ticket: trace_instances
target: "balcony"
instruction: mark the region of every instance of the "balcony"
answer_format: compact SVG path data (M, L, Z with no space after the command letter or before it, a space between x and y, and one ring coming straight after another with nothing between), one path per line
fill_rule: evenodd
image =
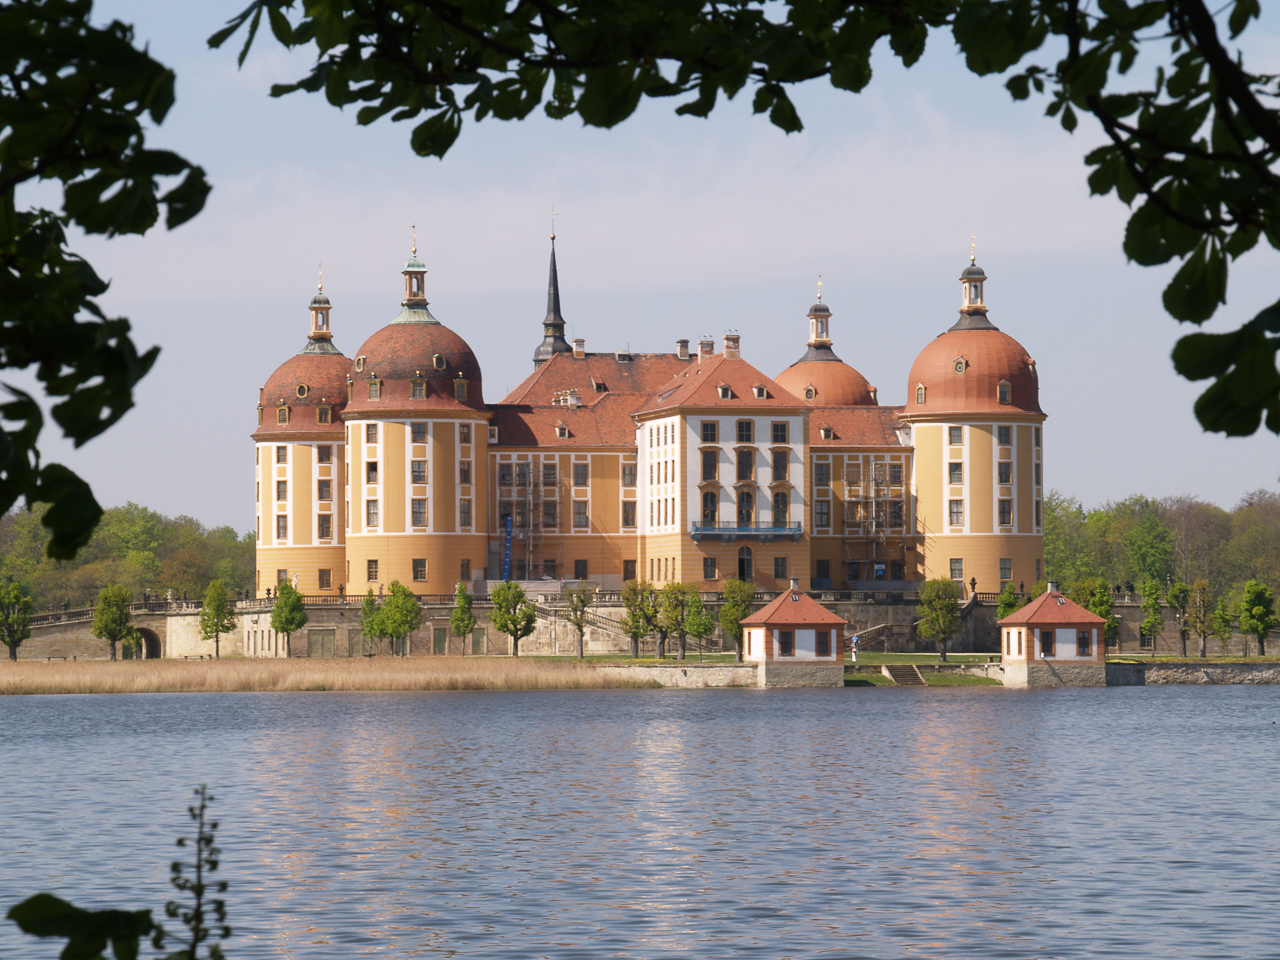
M739 523L719 525L695 524L691 525L691 536L694 541L705 539L726 540L749 539L763 541L786 539L798 540L803 534L802 523L779 524L767 523Z

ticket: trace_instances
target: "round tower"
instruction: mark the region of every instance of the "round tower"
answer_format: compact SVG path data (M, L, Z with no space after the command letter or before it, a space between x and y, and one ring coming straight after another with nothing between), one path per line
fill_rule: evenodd
M304 594L336 594L345 577L344 547L345 447L342 416L347 400L347 381L351 363L332 343L329 300L321 283L310 305L310 331L304 349L276 369L261 390L257 411L259 425L253 435L256 445L257 540L255 594L261 598L285 578Z
M819 284L818 298L808 313L810 333L805 354L775 378L776 383L798 398L817 406L877 405L876 391L858 371L843 361L833 352L831 336L831 312L827 304L822 302L821 284Z
M481 369L467 342L431 315L425 295L425 264L417 257L416 238L411 258L404 265L405 298L399 315L365 342L356 355L350 375L350 397L344 416L349 455L347 478L348 501L347 562L349 593L382 592L395 579L419 594L450 594L459 580L469 581L484 573L488 527L487 490L488 412L483 402Z
M1020 343L990 323L984 298L985 272L972 260L960 277L962 297L959 320L922 350L911 368L902 419L910 428L915 451L913 491L920 528L924 536L925 578L951 578L962 584L964 592L996 593L1008 582L1031 584L1043 577L1043 412L1039 406L1036 364Z

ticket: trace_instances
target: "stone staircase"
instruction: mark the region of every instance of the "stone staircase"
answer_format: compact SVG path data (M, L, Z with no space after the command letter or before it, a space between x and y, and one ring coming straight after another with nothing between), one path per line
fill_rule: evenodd
M925 682L917 667L911 664L895 664L893 665L883 665L881 669L883 675L891 679L896 685L911 686L926 686Z

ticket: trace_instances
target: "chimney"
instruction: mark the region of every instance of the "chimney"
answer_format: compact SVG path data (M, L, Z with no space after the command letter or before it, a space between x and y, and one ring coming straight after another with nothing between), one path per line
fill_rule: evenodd
M710 339L701 339L698 344L699 360L712 356L714 349L714 341Z
M724 354L726 359L740 359L740 335L736 334L724 334Z
M1059 587L1057 581L1047 581L1047 592L1051 593L1055 593L1059 591Z
M689 349L689 340L685 339L677 339L677 358L681 360L687 360L690 358Z
M799 590L799 578L790 578L790 589L795 590Z
M576 409L581 406L581 392L577 389L571 389L567 391L566 404L570 409Z
M573 357L580 359L585 356L585 338L575 338L573 341Z

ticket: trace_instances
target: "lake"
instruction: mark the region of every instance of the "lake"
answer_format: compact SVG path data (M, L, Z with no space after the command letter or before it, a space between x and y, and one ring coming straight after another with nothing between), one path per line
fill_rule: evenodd
M1275 873L1280 836L1274 794L1280 739L1280 686L1014 690L1000 688L360 694L277 694L9 697L0 699L0 909L43 889L87 907L152 908L162 916L175 836L190 832L185 810L195 784L210 784L231 925L228 957L691 958L1256 958L1280 956L1280 902ZM0 958L56 957L61 941L38 942L0 920Z

